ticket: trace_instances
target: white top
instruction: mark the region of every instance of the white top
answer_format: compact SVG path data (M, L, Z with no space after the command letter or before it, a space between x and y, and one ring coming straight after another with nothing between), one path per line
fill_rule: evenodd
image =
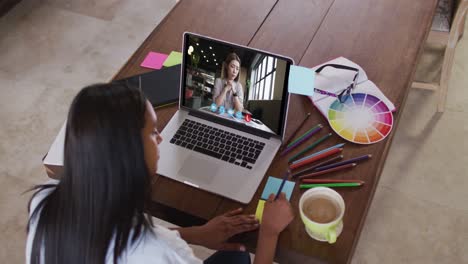
M217 78L214 83L213 102L214 102L216 98L220 95L226 84L226 80L225 79ZM226 111L229 109L234 109L234 107L232 91L231 91L226 94L226 95L225 99L222 105L225 107ZM244 97L243 89L242 85L238 82L234 81L233 84L234 89L236 92L239 100L242 105L243 105Z
M134 243L125 250L119 259L118 263L124 264L125 263L172 263L190 264L194 263L199 264L203 262L195 256L192 250L189 246L180 236L179 231L171 230L161 226L155 226L153 230L154 234L148 232L142 235L139 240ZM26 250L26 263L29 264L32 245L37 224L37 219L32 219L29 233L27 237ZM40 201L46 197L54 188L50 188L43 191L36 195L36 196L31 203L30 213L32 213ZM113 264L113 241L111 241L106 258L106 264ZM50 183L57 183L57 181L47 182Z

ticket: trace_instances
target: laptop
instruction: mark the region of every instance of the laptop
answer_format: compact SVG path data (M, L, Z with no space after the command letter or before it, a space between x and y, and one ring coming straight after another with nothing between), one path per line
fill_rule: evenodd
M289 97L288 88L288 76L290 66L294 61L290 58L192 33L186 32L183 37L183 55L181 73L179 108L161 133L164 140L159 146L161 154L158 164L158 174L200 189L226 197L245 204L250 202L278 150L281 146L285 130Z

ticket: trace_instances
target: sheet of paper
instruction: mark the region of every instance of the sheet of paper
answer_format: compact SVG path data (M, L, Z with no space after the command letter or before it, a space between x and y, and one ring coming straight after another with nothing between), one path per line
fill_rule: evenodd
M355 72L333 68L334 67L327 67L322 70L320 74L316 74L315 79L315 88L316 88L328 91L332 93L338 93L350 85L353 79ZM367 93L375 96L381 99L388 106L391 111L395 111L395 106L381 91L374 83L369 80L364 70L357 64L343 57L340 57L312 68L311 70L315 71L316 69L325 64L338 64L353 67L359 69L359 74L357 82L357 87L351 92L356 93ZM314 93L310 98L324 116L327 117L327 112L330 106L337 98L325 95Z
M180 64L182 63L182 53L176 51L172 51L164 62L163 66L168 67Z
M315 72L308 68L299 66L291 65L289 74L288 85L288 89L290 93L311 96L313 95L314 84L315 78Z
M261 199L266 200L268 200L269 195L272 193L276 195L279 189L282 182L282 179L277 178L273 177L270 176L267 182L262 194ZM295 184L295 182L290 181L286 181L282 190L286 195L287 200L290 200Z
M351 84L355 74L355 72L353 71L338 69L331 67L325 67L320 73L315 75L315 88L321 89L333 93L338 93L340 92ZM310 70L314 71L320 67L325 64L335 64L347 66L359 69L359 73L357 81L358 85L368 80L367 76L365 72L360 66L353 62L343 57L339 57L339 58L332 60L312 68ZM325 98L331 97L317 93L313 93L312 97L315 103ZM337 98L330 98L332 99L333 101Z
M168 56L169 55L165 54L154 52L149 52L146 57L143 61L140 66L153 69L161 69L164 63Z
M255 216L255 217L259 222L260 224L263 216L263 214L265 202L264 200L259 200L256 211Z
M43 164L52 165L62 166L63 165L64 155L64 147L65 137L66 125L66 121L65 121L60 130L57 136L51 146L46 156L43 161Z
M354 77L355 71L343 70L330 67L326 67L315 77L317 78L321 77L320 75L326 76L333 77L333 79L341 79L342 81L346 81L350 83ZM342 57L337 58L311 68L314 71L323 65L328 64L334 64L343 65L359 69L359 75L357 81L358 84L368 80L366 73L362 67L346 58ZM317 80L315 84L317 85Z

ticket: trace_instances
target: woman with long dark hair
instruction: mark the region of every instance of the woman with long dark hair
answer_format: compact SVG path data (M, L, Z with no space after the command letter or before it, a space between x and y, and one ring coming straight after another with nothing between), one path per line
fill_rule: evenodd
M258 223L252 215L243 215L240 208L209 220L205 225L171 230L153 224L150 216L144 214L144 204L150 198L152 178L156 177L157 163L159 156L158 145L162 140L156 127L157 117L152 107L139 90L120 83L90 85L80 91L73 101L69 111L66 129L64 156L64 171L59 181L52 181L34 188L35 192L29 204L30 215L26 251L27 263L81 263L202 263L194 255L187 243L197 244L221 251L209 258L205 263L249 263L248 253L238 254L233 252L246 250L242 245L225 243L227 239L236 234L253 230L258 228ZM258 249L255 263L271 263L279 234L293 218L288 201L283 196L275 202L271 196L265 208L263 222L260 228Z

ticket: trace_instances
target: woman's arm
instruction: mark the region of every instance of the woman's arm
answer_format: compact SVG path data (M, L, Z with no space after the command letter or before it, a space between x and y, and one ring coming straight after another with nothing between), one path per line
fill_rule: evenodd
M241 215L242 209L240 208L214 218L204 225L177 229L181 237L187 242L191 244L200 245L213 249L220 250L225 250L244 251L246 247L241 244L235 243L226 243L227 239L237 234L257 229L259 225L254 215Z
M227 85L225 85L225 83L223 79L217 79L215 83L215 92L213 96L213 100L218 107L224 104L227 92L229 91L231 86Z
M276 250L277 241L278 241L279 234L268 233L261 229L260 228L259 235L257 245L257 249L255 255L254 264L264 264L268 263L269 264L273 263Z
M273 263L278 239L279 235L293 219L294 217L291 206L287 200L285 194L281 193L280 197L276 200L274 200L274 194L271 194L265 204L262 220L262 224L260 228L257 245L257 250L255 256L254 264L269 264Z
M200 235L202 232L202 230L200 230L200 226L191 226L193 227L188 227L174 228L174 230L177 230L184 241L185 240L187 243L197 245L201 245L200 240Z
M233 99L234 109L237 111L243 112L243 89L241 84L239 83L237 83L236 88L237 88L236 90L237 96L233 96Z

